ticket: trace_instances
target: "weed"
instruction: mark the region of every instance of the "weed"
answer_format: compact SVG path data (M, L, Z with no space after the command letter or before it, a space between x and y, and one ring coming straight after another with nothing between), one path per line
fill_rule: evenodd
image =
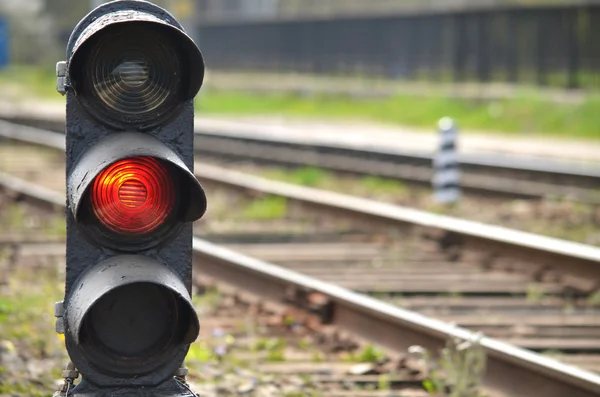
M22 231L26 226L26 219L27 221L26 213L23 207L17 204L12 203L9 207L5 214L3 221L4 225L11 231Z
M429 393L433 394L448 393L448 397L478 397L483 396L480 391L486 368L486 363L487 359L483 348L480 346L478 337L475 341L467 341L458 339L448 340L438 359L434 361L425 350L419 350L418 354L424 359L430 362L430 367L432 367L429 378L423 382L423 386Z
M323 182L323 181L331 178L331 175L325 171L316 167L308 166L310 167L303 167L296 170L291 174L290 182L305 186L309 186L313 187L320 186Z
M190 348L186 359L200 362L205 363L215 361L216 357L213 350L206 342L202 341L196 341L190 345Z
M11 86L20 88L20 92L25 92L29 95L34 95L38 97L52 99L60 99L56 92L56 80L55 71L51 68L42 68L23 65L13 65L4 70L0 74L0 84L5 88Z
M365 362L375 362L373 363L379 362L385 357L384 353L373 345L368 343L363 350L357 355L358 361Z
M252 201L243 209L242 214L243 218L250 220L271 220L283 218L287 213L287 202L286 198L278 196L269 195L264 197L259 198Z
M560 352L561 351L550 349L549 350L545 350L539 353L542 355L553 359L557 359L564 355Z
M596 291L587 297L587 301L588 305L593 306L600 306L600 291Z
M369 295L374 298L379 300L388 301L389 301L390 297L390 295L389 291L375 291L369 294Z
M391 384L389 375L385 374L383 374L378 377L378 389L381 390L389 390L391 386Z
M254 344L252 348L255 351L271 351L282 350L286 347L286 342L284 338L259 338Z
M285 326L289 327L295 324L295 319L289 314L285 316L283 321Z
M66 225L65 220L57 217L55 218L53 217L45 224L43 229L45 235L49 237L64 238L66 237Z
M272 350L267 353L267 354L265 358L267 361L276 362L281 362L286 360L284 351L282 350Z
M61 299L63 292L61 280L61 274L56 267L52 266L34 271L27 269L16 269L12 270L6 287L0 299L0 340L1 348L9 354L40 360L51 360L54 371L48 371L33 378L29 376L23 376L22 372L12 367L4 367L0 374L0 395L50 396L49 390L54 388L55 374L59 372L66 359L66 354L62 340L55 333L55 319L52 314L54 302Z
M312 361L316 363L323 362L324 362L324 358L321 352L317 351L314 351L312 354Z
M311 349L312 345L312 343L310 339L306 338L302 338L298 343L298 347L303 350L307 350Z
M407 187L399 181L390 179L381 178L373 176L369 176L361 179L360 182L361 187L372 194L396 194L394 195L406 194L408 191Z
M529 284L527 288L527 295L526 297L527 301L534 303L540 303L544 299L545 295L540 285L536 284Z
M222 296L219 291L214 288L209 288L202 294L194 294L192 297L192 302L194 306L217 307L222 300Z

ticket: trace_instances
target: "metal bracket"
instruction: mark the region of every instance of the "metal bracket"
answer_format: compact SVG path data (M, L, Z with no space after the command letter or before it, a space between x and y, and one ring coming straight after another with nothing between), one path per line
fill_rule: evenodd
M68 362L65 366L62 372L62 375L64 379L64 382L60 390L56 391L53 395L53 397L68 397L69 393L74 387L74 383L75 379L79 377L79 373L72 362Z
M56 302L54 305L54 315L56 318L56 332L59 334L64 334L65 330L64 321L64 301L59 301L61 302Z
M64 96L66 94L67 84L66 78L67 72L67 62L65 61L61 61L56 64L57 86L57 92Z

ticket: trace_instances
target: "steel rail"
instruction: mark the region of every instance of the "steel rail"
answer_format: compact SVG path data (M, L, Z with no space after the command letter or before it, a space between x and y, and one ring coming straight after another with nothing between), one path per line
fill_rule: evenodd
M248 160L256 163L289 167L314 166L341 173L397 179L427 187L431 187L433 172L431 165L431 157L380 152L351 151L347 149L337 149L320 146L295 145L290 143L281 144L255 139L224 138L219 136L203 133L197 135L195 152L200 155L239 160ZM565 198L591 204L600 204L600 197L595 191L577 187L559 188L555 184L524 180L517 180L504 176L490 176L468 171L470 167L466 167L468 172L461 177L461 189L468 192L487 195L529 199L550 198ZM580 173L581 183L591 184L590 178L596 178L587 174L583 177ZM484 165L491 174L499 170L495 167ZM539 171L531 171L531 178L535 178ZM563 173L559 177L564 179L568 177ZM600 177L594 181L600 183Z
M290 291L308 291L320 294L330 301L332 312L329 323L361 340L369 340L391 353L403 354L411 345L420 345L431 350L438 350L451 337L477 344L483 348L487 355L487 369L484 386L494 395L522 397L532 396L557 397L591 397L600 394L600 376L554 360L431 318L377 300L290 270L243 255L198 238L193 238L194 280L209 278L226 288L237 290L280 305L289 302ZM64 209L65 199L63 195L21 180L3 175L0 182L11 181L3 189L12 190L36 203L47 201L52 206L61 205Z
M422 164L430 165L433 160L431 152L424 151L402 150L365 142L363 139L358 142L347 141L340 143L333 138L329 139L323 138L317 142L297 136L281 133L281 127L276 125L264 126L215 120L197 119L196 124L196 134L213 138L225 138L247 142L283 145L278 147L286 147L315 148L319 150L333 150L337 153L351 153L363 157L391 156L389 161L397 161L410 162L416 165ZM559 161L547 161L541 162L537 159L521 159L510 157L491 156L483 154L471 154L459 153L459 161L463 167L489 168L523 172L541 173L546 174L551 173L570 178L578 177L590 178L597 183L600 176L600 168L585 169L579 166L570 165Z
M201 154L257 161L262 163L289 166L311 165L335 171L399 179L427 186L431 185L433 155L431 153L392 149L371 144L346 142L341 145L330 139L323 139L318 142L286 134L281 134L277 126L256 126L239 123L197 119L195 152ZM463 190L479 193L524 198L562 198L595 204L600 202L597 189L600 184L600 169L596 166L583 167L558 161L514 158L459 153L459 162L464 173L462 183ZM54 130L64 130L64 123L52 117L35 117L31 115L18 113L14 115L0 112L0 118L18 123ZM1 130L22 128L20 126L7 124Z
M244 192L250 191L281 196L293 201L315 208L360 219L376 226L407 227L418 227L448 234L454 240L453 244L476 251L492 253L517 262L528 262L527 266L544 268L553 267L578 276L583 280L589 280L589 289L597 289L600 272L600 248L534 234L436 214L362 198L274 181L248 174L204 164L197 164L195 174L201 181Z

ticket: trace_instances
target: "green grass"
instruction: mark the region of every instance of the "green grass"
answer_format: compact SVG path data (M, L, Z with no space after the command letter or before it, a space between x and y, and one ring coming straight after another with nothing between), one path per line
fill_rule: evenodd
M62 340L55 332L55 319L53 315L53 303L63 298L63 277L54 265L44 269L12 269L8 285L0 298L0 348L14 355L52 364L48 369L32 377L20 367L26 363L18 365L13 361L0 364L0 395L51 396L55 388L54 381L60 377L60 373L67 357ZM2 267L3 272L9 271Z
M367 192L374 195L391 194L398 195L407 194L409 190L406 185L401 182L397 180L388 179L372 176L368 176L361 179L360 182L361 188Z
M451 117L458 121L462 130L485 130L516 134L536 135L547 134L557 136L600 139L600 96L591 96L582 103L578 104L555 103L540 97L528 96L496 101L461 99L445 97L416 97L408 95L398 96L391 99L355 99L339 96L317 96L309 98L286 94L258 95L234 92L206 91L197 98L197 109L201 112L215 114L233 114L240 115L273 114L291 116L348 120L363 120L434 129L437 122L443 116Z
M2 225L13 234L27 235L33 233L37 235L42 235L49 238L64 238L66 235L66 227L64 218L59 216L41 216L37 214L29 212L27 208L17 203L11 203L4 208L0 213L0 225Z
M20 97L26 98L29 97L36 97L44 99L54 99L58 100L62 97L56 90L56 86L57 80L54 68L43 68L27 66L15 66L8 67L0 72L0 86L5 91L8 89L12 94L16 94Z
M286 343L285 339L281 338L259 338L251 348L255 351L278 351L282 350L286 347Z
M348 193L359 194L371 197L378 197L384 195L402 196L407 194L411 191L400 181L372 176L360 178L343 178L331 172L312 166L308 166L290 170L282 168L269 167L260 169L259 174L264 177L289 183L294 184L322 189L326 189Z
M379 349L372 344L368 343L361 351L354 352L350 352L345 355L344 360L350 362L355 362L376 363L381 361L385 359L385 354Z
M332 173L317 167L307 166L291 170L271 167L261 170L260 174L268 178L278 180L289 183L305 186L319 188L325 188L331 185L336 179Z
M287 213L287 202L286 198L278 196L269 196L271 195L256 199L251 202L243 209L242 214L243 218L250 220L273 220L283 218Z

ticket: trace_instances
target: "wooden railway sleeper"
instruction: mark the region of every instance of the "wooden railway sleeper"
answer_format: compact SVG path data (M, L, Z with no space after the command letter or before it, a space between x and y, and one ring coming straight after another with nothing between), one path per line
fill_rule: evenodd
M328 325L332 323L334 314L334 305L332 301L323 294L305 289L301 289L291 286L285 291L285 299L287 303L297 308L305 310L309 313L317 316L319 323L323 325Z

